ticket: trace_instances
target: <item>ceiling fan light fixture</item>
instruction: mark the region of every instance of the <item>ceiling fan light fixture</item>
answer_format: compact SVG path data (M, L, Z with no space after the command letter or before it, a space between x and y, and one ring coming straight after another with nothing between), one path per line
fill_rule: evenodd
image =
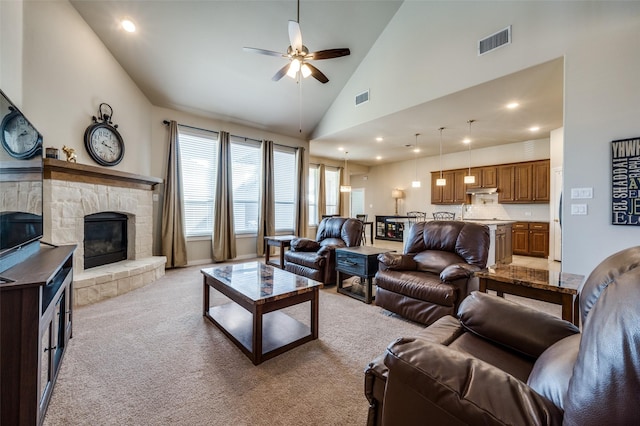
M312 72L308 65L306 64L302 64L301 68L301 72L304 79L305 78L309 77L312 73Z
M300 69L301 65L300 66L300 61L297 59L292 59L291 63L287 72L287 75L292 78L296 78L297 73Z

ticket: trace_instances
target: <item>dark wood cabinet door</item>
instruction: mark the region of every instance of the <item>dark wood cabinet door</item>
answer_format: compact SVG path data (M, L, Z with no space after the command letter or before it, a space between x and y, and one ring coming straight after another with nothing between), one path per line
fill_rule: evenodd
M506 202L510 202L514 201L514 166L508 165L510 166L501 166L497 167L497 176L498 198L498 202L502 203Z
M481 173L482 187L487 188L493 188L497 187L497 167L493 166L488 166L490 167L485 167L481 168Z
M512 244L513 254L520 255L529 255L529 228L527 223L518 222L513 224L512 229Z
M533 179L532 198L534 202L550 202L550 164L549 160L532 163L533 171Z
M444 172L443 176L446 180L446 184L442 188L442 204L455 204L455 171L448 171Z
M440 176L440 172L431 172L431 204L442 204L443 187L437 186L436 183L437 180Z
M523 164L519 164L514 167L515 181L515 194L514 201L527 202L533 201L532 187L533 183L532 181L533 177L533 168L531 163L525 163Z
M546 257L548 256L549 236L548 231L530 231L529 237L530 241L530 256Z
M454 203L466 203L470 202L470 198L466 193L467 186L464 182L464 178L468 173L468 169L463 170L456 170L454 173L454 178L452 183L454 184Z

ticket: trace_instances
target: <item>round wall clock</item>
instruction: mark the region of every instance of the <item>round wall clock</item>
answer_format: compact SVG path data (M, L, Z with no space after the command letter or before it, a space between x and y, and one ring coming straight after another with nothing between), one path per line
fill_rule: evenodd
M0 137L3 147L12 157L20 159L28 159L41 152L42 142L42 137L38 131L30 124L20 112L10 107L11 112L4 117L0 125Z
M117 129L117 125L115 125L111 122L112 112L111 107L107 104L102 103L99 108L99 118L93 117L93 123L86 129L84 137L85 147L90 156L99 164L105 166L114 166L121 162L124 156L125 149L123 139ZM109 114L101 112L104 104L110 109Z

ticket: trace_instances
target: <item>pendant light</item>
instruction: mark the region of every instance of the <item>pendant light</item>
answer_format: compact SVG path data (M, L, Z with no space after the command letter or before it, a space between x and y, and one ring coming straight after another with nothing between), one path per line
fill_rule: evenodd
M350 179L348 168L347 160L347 156L348 152L345 152L345 163L344 172L345 176L343 181L344 183L345 184L340 186L340 192L343 193L349 193L351 192Z
M469 132L468 153L468 175L464 177L464 184L475 184L475 176L471 175L470 167L470 163L471 155L470 157L471 145L471 124L476 120L470 120L468 121L469 127Z
M415 179L412 183L412 187L415 188L419 188L421 187L421 183L418 179L418 151L419 153L418 144L418 139L419 133L414 134L416 138L415 149L414 147L415 159Z
M436 180L436 186L445 186L446 184L446 180L443 176L442 165L442 132L445 128L446 127L441 127L440 129L439 127L440 135L440 178Z

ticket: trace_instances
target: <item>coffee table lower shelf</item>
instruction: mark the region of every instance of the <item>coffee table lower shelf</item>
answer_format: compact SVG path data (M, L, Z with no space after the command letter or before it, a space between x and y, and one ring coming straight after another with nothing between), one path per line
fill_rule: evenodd
M300 345L315 339L312 333L311 328L295 319L280 311L269 312L262 316L261 349L260 354L254 352L253 348L254 320L253 314L235 303L231 302L223 305L211 307L205 316L215 325L251 359L256 365Z

